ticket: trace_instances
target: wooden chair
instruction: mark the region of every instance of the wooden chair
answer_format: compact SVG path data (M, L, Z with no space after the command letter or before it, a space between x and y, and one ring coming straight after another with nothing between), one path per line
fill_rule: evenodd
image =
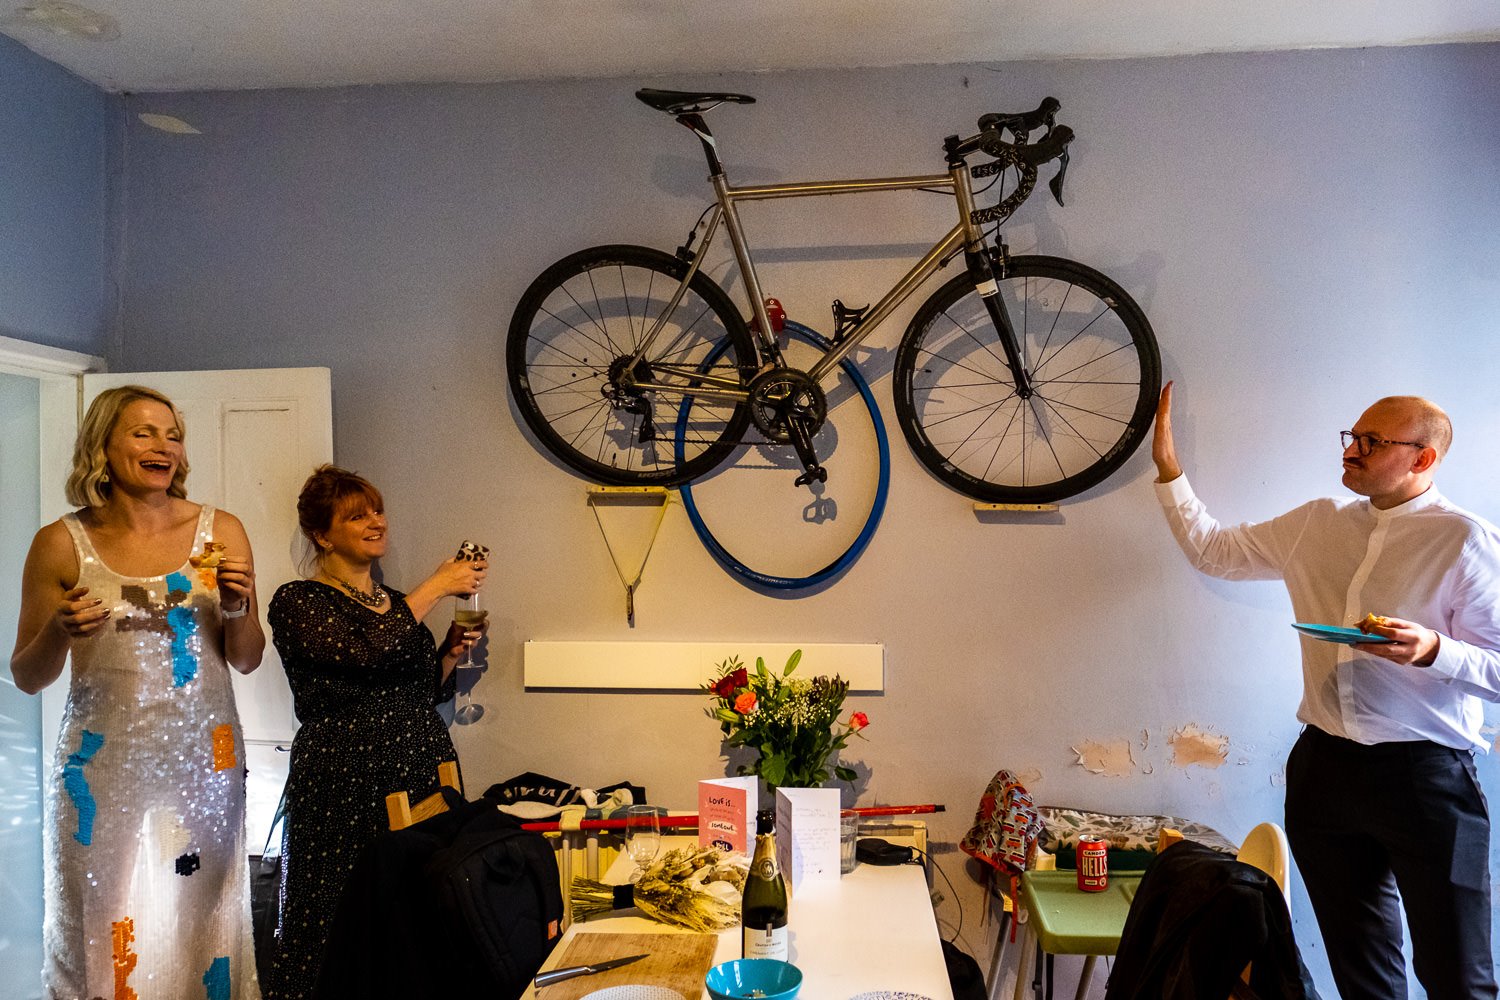
M440 792L433 793L414 806L410 804L407 791L391 793L386 798L389 826L392 831L400 830L447 811L447 803ZM439 764L438 775L440 785L462 792L457 761L446 761Z

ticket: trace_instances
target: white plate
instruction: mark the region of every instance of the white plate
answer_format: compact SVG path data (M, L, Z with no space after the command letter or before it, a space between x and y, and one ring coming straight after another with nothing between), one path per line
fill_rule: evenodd
M647 985L642 984L610 987L587 994L580 1000L687 1000L682 994L668 987L657 985Z
M875 991L858 994L849 1000L932 1000L924 995L909 992L897 991Z

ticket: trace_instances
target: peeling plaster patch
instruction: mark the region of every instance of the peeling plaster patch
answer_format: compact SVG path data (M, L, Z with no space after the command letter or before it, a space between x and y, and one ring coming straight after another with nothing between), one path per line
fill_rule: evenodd
M1276 772L1273 772L1269 777L1269 783L1273 786L1280 787L1284 787L1286 783L1286 777L1284 768Z
M1032 767L1015 773L1018 779L1027 790L1034 789L1037 784L1042 780L1042 772L1037 768Z
M1143 729L1141 733L1141 739L1140 746L1142 750L1149 748L1150 740L1150 736L1149 729Z
M1146 762L1141 769L1141 773L1148 775L1154 773L1154 769L1150 762Z
M1089 740L1071 748L1077 756L1077 765L1092 773L1115 777L1127 776L1133 772L1135 765L1128 741L1121 740L1104 743Z
M1488 723L1481 726L1480 731L1482 735L1491 738L1491 749L1494 750L1500 749L1500 726Z
M1197 765L1208 768L1218 768L1226 761L1229 747L1229 737L1209 732L1190 722L1176 731L1168 738L1168 742L1173 748L1173 764L1181 768Z

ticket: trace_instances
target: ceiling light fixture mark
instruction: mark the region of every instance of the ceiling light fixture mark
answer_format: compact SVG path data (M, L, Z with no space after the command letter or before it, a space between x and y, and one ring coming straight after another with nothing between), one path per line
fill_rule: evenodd
M94 41L111 41L119 38L121 33L118 22L111 16L65 0L37 0L19 8L11 15L3 19L4 24L41 27L57 35Z

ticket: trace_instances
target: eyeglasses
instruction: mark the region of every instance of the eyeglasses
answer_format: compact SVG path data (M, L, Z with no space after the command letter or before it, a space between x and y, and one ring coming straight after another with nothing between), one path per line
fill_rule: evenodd
M1392 445L1404 445L1421 449L1427 447L1424 443L1386 439L1367 434L1360 434L1347 430L1340 432L1340 437L1344 450L1348 449L1352 443L1357 444L1357 452L1360 457L1367 457L1374 451L1377 446Z

